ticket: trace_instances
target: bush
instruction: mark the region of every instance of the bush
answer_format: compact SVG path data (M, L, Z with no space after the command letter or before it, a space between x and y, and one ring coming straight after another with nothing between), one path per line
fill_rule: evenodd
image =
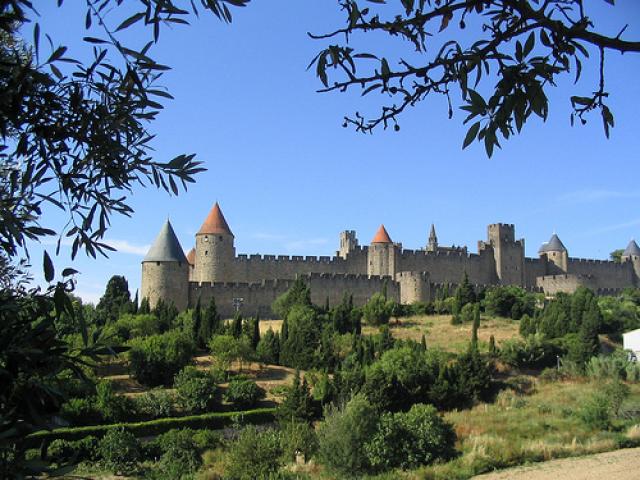
M92 396L87 398L72 398L62 404L60 412L61 416L72 424L77 426L91 424L97 424L101 422L102 418L100 412L96 409L95 400Z
M320 461L331 470L344 476L352 476L370 471L370 463L365 449L365 445L375 433L377 414L375 410L363 395L356 395L342 408L329 407L326 411L324 421L320 423L318 430L318 440Z
M383 471L398 467L404 469L416 468L421 465L427 465L437 460L452 458L455 452L454 447L456 436L452 425L443 420L432 405L416 404L407 413L384 413L381 418L376 432L365 446L367 456L372 467L377 470Z
M203 413L212 410L215 404L215 398L217 387L213 378L206 372L199 371L194 366L188 366L183 369L175 376L174 385L177 395L177 400L180 405L186 412L193 413Z
M175 400L173 395L161 389L154 389L136 397L135 398L136 409L138 413L147 418L152 419L168 417L172 415Z
M127 420L135 415L135 406L133 401L127 397L114 393L113 386L110 381L101 381L96 388L96 395L95 406L102 416L105 422L110 423L115 423Z
M267 364L279 364L280 348L280 339L279 334L275 333L270 327L260 340L256 348L256 354L260 362Z
M99 454L106 468L112 471L116 474L129 474L134 472L137 468L138 463L141 459L141 448L140 444L134 435L129 431L123 428L109 430L99 442L98 447Z
M466 303L462 308L459 315L460 322L466 323L470 323L474 320L474 316L475 304L473 303Z
M499 358L505 363L514 367L521 368L534 368L541 369L547 367L551 367L557 364L557 356L561 355L565 352L555 343L550 342L540 335L532 335L523 340L508 340L501 343Z
M130 364L134 378L147 386L170 385L176 373L189 363L194 352L194 342L188 333L173 330L163 334L134 339L131 343L131 349L129 353Z
M261 388L252 380L240 377L236 377L231 380L224 394L225 400L234 404L239 409L244 409L252 407L265 396L265 391Z
M376 292L362 308L363 317L366 322L371 325L378 325L387 324L391 316L394 301L387 300L383 294Z
M286 462L290 462L295 461L298 454L302 454L306 460L317 452L318 446L317 437L313 426L305 422L294 421L290 421L280 425L281 433L281 445L283 452L283 457Z
M160 460L157 466L163 477L169 479L180 479L186 476L190 476L198 470L202 463L201 457L198 450L198 446L194 438L195 432L190 429L176 430L168 431L157 438L155 442L157 444L161 454Z
M252 425L243 429L237 438L229 447L225 472L225 478L229 480L242 480L265 479L273 478L283 463L280 433L272 429L260 430Z
M607 356L601 355L596 357L592 357L585 366L586 375L594 379L607 380L612 380L625 379L627 363L626 355L613 355Z
M80 440L70 441L59 439L54 441L48 446L47 453L48 458L57 463L67 463L65 462L75 463L87 460L93 460L97 458L98 440L95 436L88 436Z

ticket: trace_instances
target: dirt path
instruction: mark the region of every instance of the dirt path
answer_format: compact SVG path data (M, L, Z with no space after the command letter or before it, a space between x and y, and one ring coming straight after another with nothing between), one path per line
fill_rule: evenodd
M519 467L473 477L478 480L596 480L604 479L615 480L637 480L640 476L640 447L631 449L625 449L582 457L570 458L550 461L525 467Z

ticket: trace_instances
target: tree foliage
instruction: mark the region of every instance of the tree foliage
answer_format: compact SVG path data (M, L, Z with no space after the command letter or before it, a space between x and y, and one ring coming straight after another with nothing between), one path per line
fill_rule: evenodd
M577 91L571 97L571 124L576 118L585 123L588 112L599 111L607 138L615 118L606 103L608 94L605 83L605 57L612 52L640 52L640 42L623 39L625 26L614 37L598 33L583 0L549 0L542 2L527 0L385 0L375 1L339 0L347 25L323 35L310 35L316 39L339 41L320 51L310 64L323 85L321 92L360 90L363 95L378 93L386 99L380 113L367 118L358 112L344 120L344 126L353 125L358 132L371 132L378 127L399 129L398 117L409 108L440 94L447 99L449 119L457 107L467 115L464 122L470 126L463 142L463 149L476 140L483 142L490 158L501 137L506 139L522 130L523 126L534 115L546 121L549 112L548 92L562 77L572 73L577 84L584 64L598 69L599 82L585 94ZM403 39L415 53L400 50L397 58L386 57L367 49L360 51L350 46L380 34ZM613 6L615 0L603 0ZM597 60L590 57L595 51Z

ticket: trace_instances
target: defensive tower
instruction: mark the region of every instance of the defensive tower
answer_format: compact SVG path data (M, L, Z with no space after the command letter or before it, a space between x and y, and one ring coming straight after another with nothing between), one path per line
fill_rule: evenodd
M234 237L219 206L216 202L196 235L195 260L193 280L198 282L233 281L232 274L232 266L235 256Z
M634 282L635 286L640 286L640 248L634 239L632 239L626 248L621 257L622 262L631 262L635 273L635 277Z
M340 245L339 256L346 259L348 254L358 248L358 242L355 230L348 230L340 233Z
M554 232L549 241L541 246L539 250L539 254L541 258L545 258L547 267L546 273L551 275L567 273L568 271L568 251L555 232Z
M499 224L492 224L488 226L488 242L493 248L497 278L502 285L513 285L524 286L524 239L515 240L515 228L513 224Z
M142 271L141 292L142 298L147 298L151 307L154 308L160 299L166 302L173 302L179 311L188 308L189 286L189 266L186 258L169 220L167 220L161 229L152 246L142 262Z
M379 228L368 249L368 268L367 273L370 277L372 275L381 276L395 276L396 268L396 246L392 241L383 224Z

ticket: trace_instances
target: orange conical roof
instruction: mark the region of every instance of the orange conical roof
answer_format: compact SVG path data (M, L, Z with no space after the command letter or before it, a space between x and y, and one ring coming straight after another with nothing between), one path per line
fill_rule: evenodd
M208 215L197 234L226 234L233 235L217 202L216 203Z
M186 257L189 264L191 265L195 265L195 248L191 248Z
M389 235L384 226L385 225L380 225L380 226L376 234L371 242L372 243L392 243L392 240L391 240Z

